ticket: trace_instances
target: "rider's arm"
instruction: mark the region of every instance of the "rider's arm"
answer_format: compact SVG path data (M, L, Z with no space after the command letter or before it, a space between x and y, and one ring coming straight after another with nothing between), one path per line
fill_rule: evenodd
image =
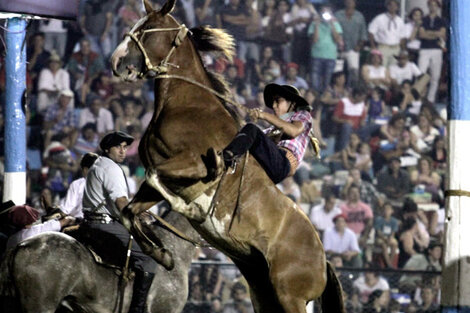
M118 211L122 211L123 208L128 204L128 200L127 197L120 197L115 200L116 207L120 210Z
M287 122L270 113L265 112L261 111L259 115L259 118L265 120L279 129L286 135L291 138L294 138L298 136L303 132L304 128L304 126L302 122L298 121Z

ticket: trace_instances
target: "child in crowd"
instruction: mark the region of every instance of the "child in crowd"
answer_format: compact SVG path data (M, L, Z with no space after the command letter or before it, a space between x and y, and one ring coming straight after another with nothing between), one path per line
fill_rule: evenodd
M371 94L367 102L368 108L369 124L379 123L378 119L384 116L385 116L386 111L385 113L386 106L385 108L385 102L383 99L383 91L380 87L376 87L371 90Z

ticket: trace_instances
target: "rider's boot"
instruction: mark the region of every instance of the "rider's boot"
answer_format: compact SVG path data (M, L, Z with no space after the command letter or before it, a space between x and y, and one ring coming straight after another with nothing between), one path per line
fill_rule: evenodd
M130 306L129 313L146 313L148 312L146 304L148 294L155 274L138 270L136 270L135 275L132 298Z

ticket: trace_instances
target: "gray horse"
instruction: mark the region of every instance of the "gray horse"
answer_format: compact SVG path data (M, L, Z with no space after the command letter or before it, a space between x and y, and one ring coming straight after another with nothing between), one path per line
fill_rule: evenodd
M60 233L45 233L26 240L10 251L3 260L0 269L0 312L49 313L69 311L78 312L113 313L118 312L119 302L119 277L112 268L97 264L89 251L80 243L70 236ZM152 225L151 229L174 254L175 268L169 272L159 265L148 297L149 313L177 313L181 312L187 300L188 288L188 273L195 247L193 244L178 237L159 226ZM194 240L199 237L185 218L175 212L169 212L165 218L166 221L180 230ZM132 287L132 282L129 282L125 289L122 312L127 312L131 297Z

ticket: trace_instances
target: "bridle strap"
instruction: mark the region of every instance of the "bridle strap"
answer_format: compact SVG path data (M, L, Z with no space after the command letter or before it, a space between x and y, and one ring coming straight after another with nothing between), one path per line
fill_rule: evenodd
M174 66L178 68L180 66L172 64L168 62L171 56L177 47L181 45L187 34L189 30L183 23L179 27L169 28L156 28L143 30L136 33L135 34L130 32L125 34L124 37L129 37L135 42L142 54L144 58L146 69L145 73L139 72L139 77L143 77L150 72L154 72L153 76L154 75L159 75L168 72L168 66L170 65ZM160 63L158 66L154 66L151 61L141 41L137 36L138 35L142 34L142 38L146 33L157 32L165 32L167 31L178 31L178 32L173 41L172 46L167 55Z

